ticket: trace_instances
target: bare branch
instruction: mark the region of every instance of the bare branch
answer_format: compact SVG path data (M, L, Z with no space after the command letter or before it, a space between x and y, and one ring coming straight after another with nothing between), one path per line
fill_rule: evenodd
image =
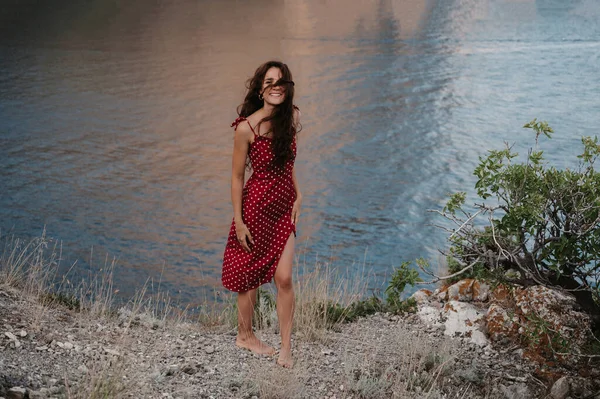
M476 260L459 271L450 275L446 276L437 276L431 272L427 273L430 275L436 278L432 281L426 282L416 282L416 284L434 284L440 281L447 280L460 275L464 273L468 270L472 268L480 259L480 257L479 256ZM464 265L463 263L457 260L457 262Z
M454 235L457 232L462 230L462 228L470 222L478 215L484 211L485 210L481 209L478 211L466 220L458 229L458 230L451 234L448 239L451 239Z

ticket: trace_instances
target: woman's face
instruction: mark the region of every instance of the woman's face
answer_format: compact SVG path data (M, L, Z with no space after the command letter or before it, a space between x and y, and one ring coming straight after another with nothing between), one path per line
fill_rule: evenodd
M263 81L262 88L262 94L265 102L271 105L278 105L284 102L285 98L285 87L281 86L267 87L277 82L282 76L281 70L276 67L271 67L266 73Z

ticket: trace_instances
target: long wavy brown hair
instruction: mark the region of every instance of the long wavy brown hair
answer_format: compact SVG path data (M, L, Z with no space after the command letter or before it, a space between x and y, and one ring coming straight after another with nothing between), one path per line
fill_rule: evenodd
M292 75L287 65L278 61L268 61L257 68L253 76L247 82L246 86L248 90L243 103L238 107L237 111L240 116L247 117L263 107L264 103L261 94L263 91L262 85L267 72L270 68L275 67L281 71L281 79L269 86L283 86L285 93L285 100L275 108L272 114L262 119L257 126L257 131L261 124L265 122L271 122L271 128L270 132L272 137L271 145L274 153L273 166L280 168L284 166L287 161L294 158L292 147L292 142L295 135L301 130L301 126L295 122L294 113L295 106L293 102L294 94L294 83L292 79Z

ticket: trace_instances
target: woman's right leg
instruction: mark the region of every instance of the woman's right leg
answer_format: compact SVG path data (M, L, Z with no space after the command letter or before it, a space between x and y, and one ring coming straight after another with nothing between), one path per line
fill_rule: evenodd
M252 320L256 299L257 289L253 289L242 293L238 293L237 303L238 307L238 333L236 341L236 346L248 349L258 354L271 355L275 353L275 349L261 341L255 336L252 327Z

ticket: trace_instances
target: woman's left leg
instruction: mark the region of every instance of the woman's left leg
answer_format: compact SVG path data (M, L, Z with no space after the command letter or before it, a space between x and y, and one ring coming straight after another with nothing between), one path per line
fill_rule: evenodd
M280 326L281 340L281 350L277 363L284 367L289 368L293 367L291 344L291 336L295 302L294 290L292 280L292 268L294 255L295 237L291 234L285 246L277 267L274 278L277 289L277 312Z

